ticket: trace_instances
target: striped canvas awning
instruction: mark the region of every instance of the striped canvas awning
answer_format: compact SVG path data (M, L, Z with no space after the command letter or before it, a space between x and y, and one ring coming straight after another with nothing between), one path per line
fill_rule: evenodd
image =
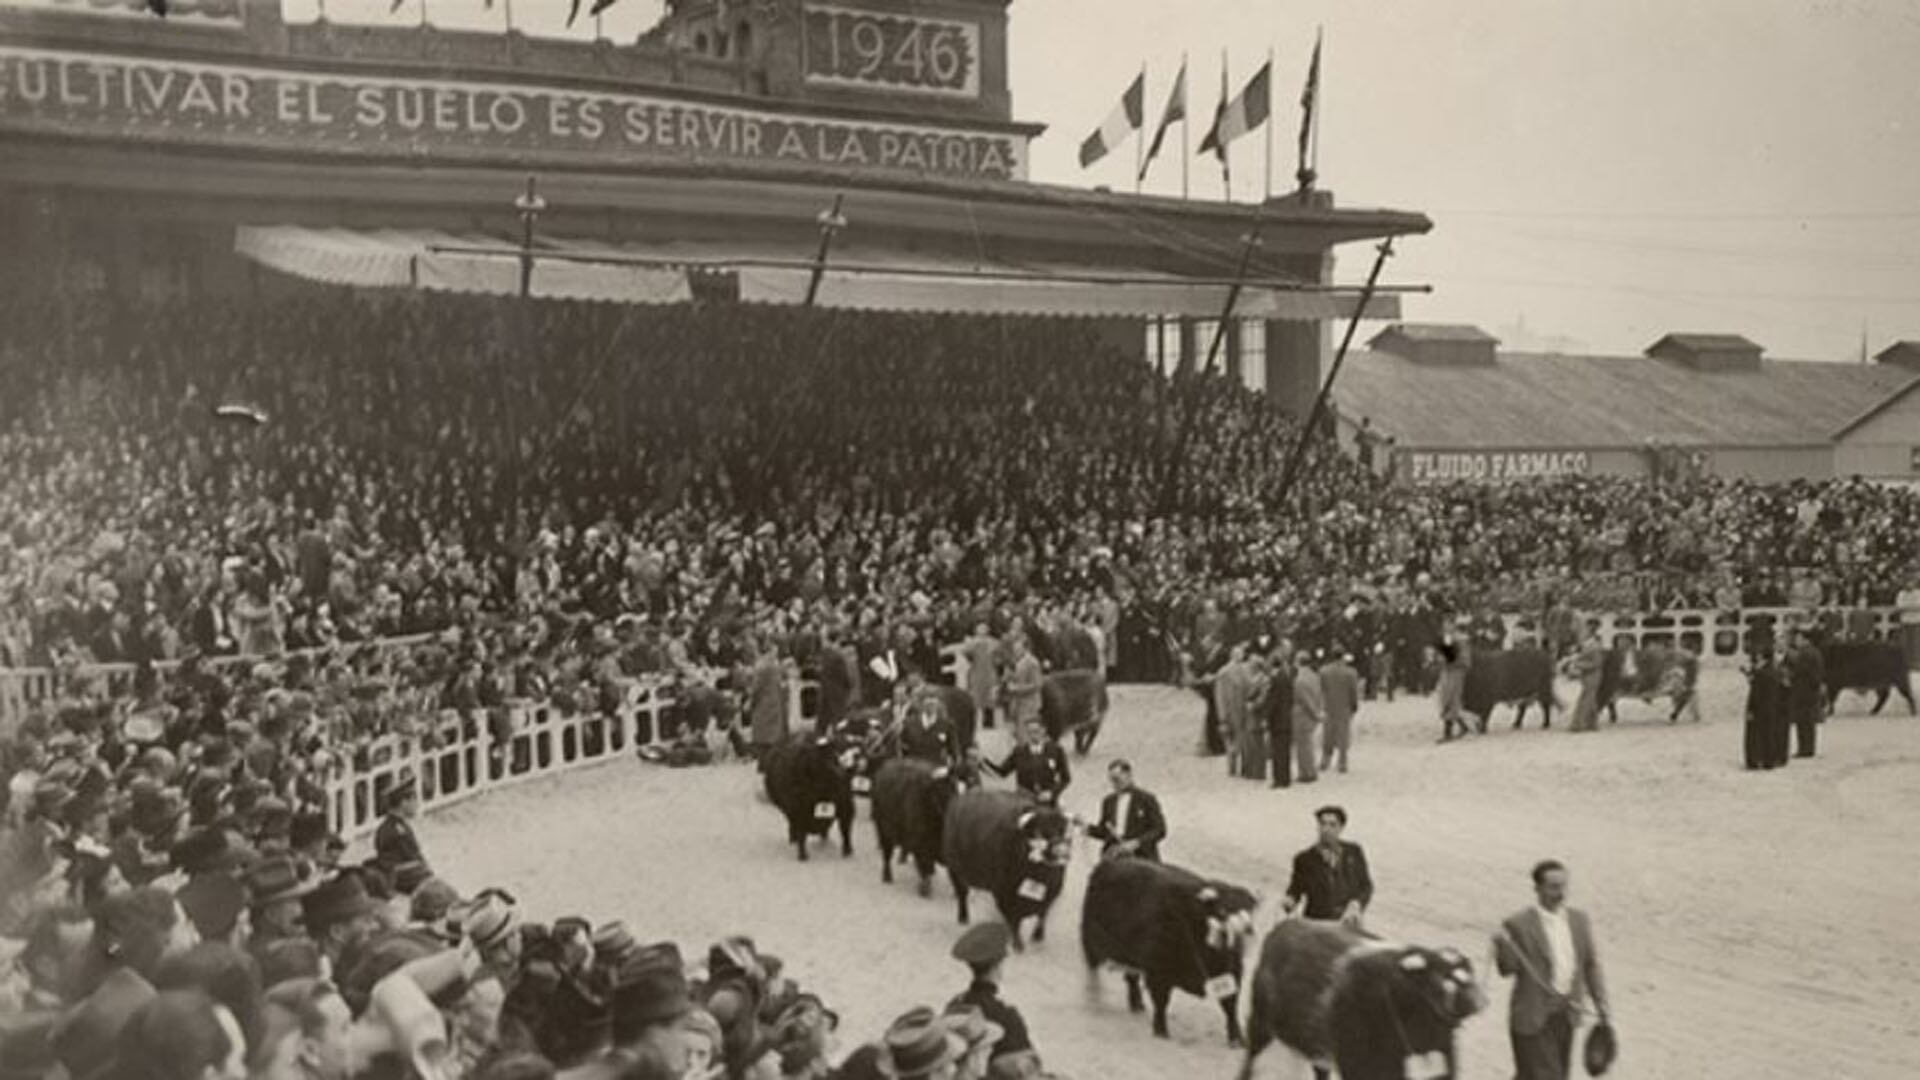
M1231 283L1144 269L1078 264L1022 264L884 249L836 248L828 259L814 303L825 308L953 314L1079 317L1216 317L1224 307ZM814 251L794 246L659 241L610 243L549 237L535 244L531 292L534 296L636 303L677 303L692 299L691 272L729 277L742 303L803 305L814 274ZM417 230L357 230L276 226L239 228L235 249L263 265L310 280L367 287L404 287L511 295L520 292L521 256L516 245L498 236ZM1302 283L1254 281L1243 286L1234 311L1239 318L1307 321L1351 317L1360 292ZM1398 318L1399 297L1390 293L1373 297L1367 318Z

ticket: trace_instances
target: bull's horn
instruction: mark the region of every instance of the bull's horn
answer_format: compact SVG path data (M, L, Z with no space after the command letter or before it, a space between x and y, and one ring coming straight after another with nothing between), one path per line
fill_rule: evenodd
M1035 811L1025 811L1017 818L1017 828L1022 831L1026 830L1037 815Z
M1418 952L1409 952L1400 958L1399 965L1404 971L1415 972L1426 970L1427 965L1425 957Z
M941 780L946 778L950 772L949 768L943 766L934 770L931 774L931 778L935 780Z
M1204 903L1209 903L1217 899L1219 895L1216 889L1211 886L1201 888L1197 895L1197 899Z

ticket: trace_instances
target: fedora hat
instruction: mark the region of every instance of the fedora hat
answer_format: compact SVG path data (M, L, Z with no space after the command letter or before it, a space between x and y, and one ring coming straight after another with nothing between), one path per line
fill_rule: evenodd
M896 1080L906 1080L927 1075L953 1062L965 1051L965 1040L929 1008L921 1007L904 1014L889 1027L883 1039L885 1053L881 1059L883 1074Z
M669 942L636 948L615 973L610 1002L616 1034L679 1019L692 1010L683 960L677 947Z
M519 929L520 921L517 909L499 894L483 893L464 906L458 916L462 930L478 949L484 950L500 945L513 933Z
M343 873L321 883L303 898L303 916L308 932L317 935L329 927L377 912L381 906L370 897L362 880L357 874Z
M634 952L639 945L624 921L615 920L602 925L593 932L592 943L596 957L603 967L616 971Z
M1588 1075L1594 1077L1602 1076L1608 1071L1616 1059L1618 1050L1615 1030L1609 1022L1602 1020L1589 1032L1583 1048L1583 1064Z
M172 846L170 854L174 867L190 875L206 874L235 869L248 862L250 853L235 843L224 828L209 826L196 829L188 833Z
M446 881L437 877L430 877L412 892L409 907L410 920L417 923L439 923L447 918L449 913L462 903L457 891Z
M319 884L317 877L303 875L300 866L290 855L276 854L261 859L248 868L244 879L253 905L257 907L290 900L302 899L316 890Z
M233 932L240 915L247 905L247 889L240 880L227 873L209 873L196 876L176 891L175 898L202 938L207 940L222 939Z
M956 1000L948 1006L942 1016L942 1021L966 1042L969 1051L984 1044L989 1046L997 1044L1005 1035L1004 1027L986 1018L984 1013L979 1007Z

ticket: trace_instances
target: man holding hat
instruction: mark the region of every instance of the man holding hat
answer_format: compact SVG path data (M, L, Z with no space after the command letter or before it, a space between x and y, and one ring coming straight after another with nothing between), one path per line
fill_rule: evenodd
M978 1009L985 1020L998 1027L1002 1033L990 1054L991 1072L995 1078L1037 1074L1039 1060L1021 1014L998 996L1004 962L1009 953L1011 939L1005 924L993 922L978 925L963 933L953 948L951 956L970 967L972 980L967 990L950 1002L949 1007L969 1007Z

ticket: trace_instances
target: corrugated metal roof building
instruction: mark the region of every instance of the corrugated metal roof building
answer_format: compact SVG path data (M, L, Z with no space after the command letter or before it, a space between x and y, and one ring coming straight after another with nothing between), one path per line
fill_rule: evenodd
M1348 357L1333 394L1345 432L1392 449L1374 458L1410 482L1468 479L1498 481L1567 474L1653 475L1670 469L1772 480L1843 475L1907 477L1920 470L1920 360L1911 368L1897 345L1868 365L1762 359L1762 347L1734 334L1669 334L1638 357L1500 353L1497 340L1474 327L1397 324Z

